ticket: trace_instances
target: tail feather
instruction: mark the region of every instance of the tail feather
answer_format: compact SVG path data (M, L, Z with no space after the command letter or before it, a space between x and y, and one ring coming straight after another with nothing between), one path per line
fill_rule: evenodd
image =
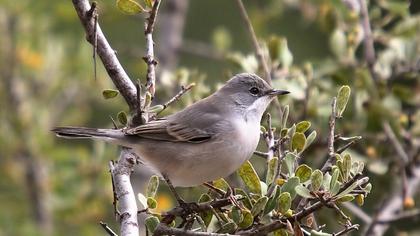
M124 134L121 130L107 129L86 128L84 127L56 127L51 130L51 131L55 133L58 137L68 138L70 139L97 138L102 139L106 141L112 142L113 141L118 143L122 141L123 141L125 135Z

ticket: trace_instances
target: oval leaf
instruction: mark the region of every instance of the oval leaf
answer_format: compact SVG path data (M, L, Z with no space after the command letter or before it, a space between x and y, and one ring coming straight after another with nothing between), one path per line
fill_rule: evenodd
M231 213L231 217L234 222L238 224L243 221L243 217L242 212L240 208L236 206L233 206L230 215Z
M338 193L339 189L339 184L338 179L340 172L340 171L337 167L336 170L335 168L331 177L330 186L329 188L331 193L333 194L331 195L336 195L334 194Z
M345 202L351 201L355 199L355 197L353 195L347 194L337 199L336 201L340 203Z
M266 182L269 186L274 181L276 174L278 163L278 157L273 157L270 161L269 159L267 166L268 164L266 178Z
M310 135L309 134L306 140L305 148L303 149L305 149L311 145L315 139L317 135L317 133L315 130L311 132Z
M150 216L145 219L145 224L147 228L148 231L152 234L153 234L156 228L160 222L158 218L155 216Z
M322 184L323 180L323 174L320 170L316 169L318 170L313 171L311 177L311 185L312 191L318 191L320 188Z
M119 122L123 125L127 125L128 120L127 115L124 111L120 111L117 115L117 118Z
M152 197L148 197L147 200L147 204L148 208L153 209L155 209L157 206L157 201Z
M340 117L341 117L345 109L349 99L351 91L350 87L346 85L347 86L343 86L339 89L337 97L337 116Z
M296 195L295 187L298 185L299 185L300 182L298 177L292 177L287 180L287 182L281 187L282 192L286 192L290 193L292 199L294 199Z
M302 185L297 185L299 186L296 186L295 190L298 195L305 198L313 198L313 197L310 192L308 188L307 188Z
M105 99L108 99L113 98L117 96L118 96L119 92L118 90L108 89L106 89L102 91L102 94Z
M143 12L144 10L141 6L140 4L133 0L117 0L117 6L123 13L131 15L137 14Z
M253 223L254 219L253 216L249 210L243 210L242 212L243 218L242 222L238 225L241 228L246 228L250 227Z
M262 196L264 197L259 198L254 205L251 211L251 213L254 217L260 214L264 209L267 203L268 199L266 196Z
M289 105L286 105L283 110L282 118L281 125L282 123L282 128L286 128L288 118L289 114Z
M206 227L208 227L211 221L213 216L213 212L211 211L202 211L204 212L200 212L200 216L204 223ZM207 194L205 193L201 195L198 201L198 203L202 203L209 202L212 200L210 196Z
M312 169L308 166L306 164L302 164L296 169L295 176L299 177L301 183L303 183L309 180L311 176L312 172Z
M309 121L303 121L299 122L296 126L296 132L304 133L306 131L310 128L311 124Z
M247 161L239 168L238 173L248 190L253 193L257 194L261 194L261 189L260 180L255 170L252 165L249 161Z
M162 111L162 109L163 111L165 107L162 105L156 105L154 106L149 108L148 111L150 113L158 113Z
M289 175L289 176L293 176L294 172L295 160L296 159L294 155L291 153L287 153L284 159Z
M278 208L279 212L283 214L283 215L290 209L292 200L289 192L282 192L278 198Z
M306 138L304 134L302 133L297 132L293 135L291 145L292 148L292 151L297 151L299 153L304 149L306 142Z

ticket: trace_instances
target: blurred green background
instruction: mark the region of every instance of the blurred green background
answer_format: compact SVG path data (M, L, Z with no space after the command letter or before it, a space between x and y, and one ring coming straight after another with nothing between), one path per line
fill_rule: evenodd
M112 127L110 117L122 110L129 112L121 96L111 100L102 98L102 90L114 87L98 59L98 79L94 78L92 48L85 39L85 34L71 1L23 0L16 1L0 0L0 7L0 219L0 235L93 235L104 234L98 223L101 219L117 230L112 207L112 192L107 162L118 157L118 148L100 143L85 141L67 141L58 139L48 130L57 125ZM275 87L292 90L291 96L282 100L281 104L289 104L291 109L291 123L304 119L312 121L312 128L318 132L318 142L307 152L305 161L317 167L325 154L327 123L331 100L340 85L349 84L353 92L348 110L338 124L337 130L346 136L360 135L365 138L351 149L353 155L367 162L367 174L371 177L374 187L363 208L370 214L394 191L401 191L395 151L384 136L381 126L383 121L390 122L415 165L419 160L420 106L419 58L420 52L420 24L419 7L406 1L371 1L369 7L378 60L375 66L380 81L374 85L363 60L363 46L359 16L351 1L270 0L266 1L244 1L258 37L265 43L286 39L294 61L289 66L283 57L284 49L278 58L271 58ZM235 2L222 0L197 0L193 1L163 0L158 19L155 36L158 65L158 94L155 103L166 101L176 93L181 85L194 82L199 85L166 113L173 112L214 91L219 84L238 72L249 71L258 72L251 42L242 22ZM145 15L126 16L117 9L113 0L99 0L99 23L130 77L145 82L146 65L142 59L144 52L143 22ZM400 232L419 233L419 227L410 222L396 225L390 230L390 236ZM143 191L143 181L149 179L144 168L135 174L133 184L137 191ZM163 192L159 200L162 210L171 206L171 196ZM200 190L184 189L182 193L192 200ZM254 157L253 161L264 171L264 161ZM314 74L305 72L309 66ZM333 219L321 218L326 223ZM305 91L309 91L310 97L305 96Z

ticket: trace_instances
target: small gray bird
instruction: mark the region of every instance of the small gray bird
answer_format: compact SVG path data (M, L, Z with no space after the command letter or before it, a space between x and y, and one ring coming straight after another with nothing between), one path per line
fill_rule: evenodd
M262 79L255 74L243 73L234 76L221 88L213 94L187 107L181 111L134 128L119 129L102 129L75 127L58 127L51 130L61 137L70 138L93 138L131 148L146 164L159 173L168 177L174 186L194 186L229 175L239 168L243 162L250 158L257 146L260 136L260 122L264 112L272 100L278 95L288 94L288 91L274 89Z

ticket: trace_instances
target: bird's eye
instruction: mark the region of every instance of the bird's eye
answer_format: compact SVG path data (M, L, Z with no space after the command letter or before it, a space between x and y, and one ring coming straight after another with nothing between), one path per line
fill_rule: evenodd
M254 87L253 87L249 90L252 95L258 95L260 91L258 88Z

